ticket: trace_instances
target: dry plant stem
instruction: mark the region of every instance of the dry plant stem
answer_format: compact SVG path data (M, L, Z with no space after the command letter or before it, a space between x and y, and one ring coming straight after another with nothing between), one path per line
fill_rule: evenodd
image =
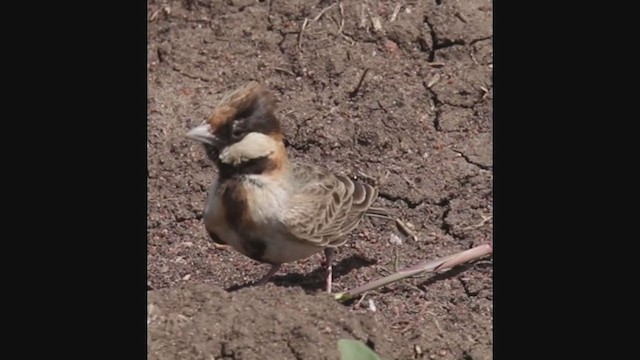
M321 11L313 20L315 22L317 22L324 14L326 12L332 8L339 3L335 3L327 7L322 10Z
M416 242L418 238L416 234L405 224L399 219L395 219L396 227L397 227L399 231L403 233L403 235L412 237Z
M396 245L394 245L394 272L398 272L399 270L399 259L398 246Z
M395 7L393 12L389 19L389 22L394 22L396 19L401 9L402 5L403 4L398 3Z
M306 18L305 19L301 27L301 29L298 35L297 44L297 45L299 52L302 48L302 44L303 32L304 32L309 20L310 19Z
M462 22L467 23L468 23L468 22L467 18L461 13L459 12L454 15L459 18Z
M297 75L291 71L284 68L277 67L273 67L273 70L282 72L290 75L295 77Z
M492 244L487 243L468 250L441 258L437 260L430 261L423 263L401 270L396 273L355 288L345 292L335 294L334 298L339 301L345 301L351 299L360 294L415 275L426 272L437 272L450 269L456 266L492 253L493 249Z
M340 1L339 6L339 8L341 16L341 20L339 28L338 33L344 36L342 32L344 27L344 21L345 23L344 16L344 9L342 4Z
M370 70L370 68L366 68L363 73L359 81L357 86L349 95L350 99L351 98L355 97L358 93L364 81L367 74Z

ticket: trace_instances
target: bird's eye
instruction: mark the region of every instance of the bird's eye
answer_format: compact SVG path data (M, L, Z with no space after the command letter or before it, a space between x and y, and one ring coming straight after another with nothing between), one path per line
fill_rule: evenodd
M239 138L243 135L243 131L241 129L237 128L235 129L233 129L232 134L233 137L237 139L238 138Z
M242 137L245 133L243 124L239 122L237 122L232 126L232 130L231 134L233 138L237 140L238 139Z

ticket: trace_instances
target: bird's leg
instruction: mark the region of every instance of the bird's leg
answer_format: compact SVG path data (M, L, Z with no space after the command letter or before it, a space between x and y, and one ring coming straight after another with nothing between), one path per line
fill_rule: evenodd
M273 264L271 268L268 273L255 283L256 286L261 286L266 284L275 274L279 269L281 265L277 264Z
M325 256L325 260L322 265L323 265L325 272L325 291L330 294L332 286L332 265L335 252L334 248L329 247L324 249Z

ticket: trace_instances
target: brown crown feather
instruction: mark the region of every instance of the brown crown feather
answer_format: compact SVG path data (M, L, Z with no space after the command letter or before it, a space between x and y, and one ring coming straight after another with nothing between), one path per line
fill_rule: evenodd
M262 85L256 81L252 81L232 91L223 97L220 103L215 109L212 115L208 121L213 129L217 129L223 125L249 109L259 100L263 100L268 107L266 110L272 113L275 109L273 97L271 93Z

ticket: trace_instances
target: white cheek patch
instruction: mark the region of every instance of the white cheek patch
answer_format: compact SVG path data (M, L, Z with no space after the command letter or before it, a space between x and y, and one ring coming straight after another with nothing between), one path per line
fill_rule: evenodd
M239 142L227 147L222 150L219 156L220 161L227 164L237 165L250 160L262 157L268 157L276 152L278 144L273 138L264 134L252 132L248 134Z

